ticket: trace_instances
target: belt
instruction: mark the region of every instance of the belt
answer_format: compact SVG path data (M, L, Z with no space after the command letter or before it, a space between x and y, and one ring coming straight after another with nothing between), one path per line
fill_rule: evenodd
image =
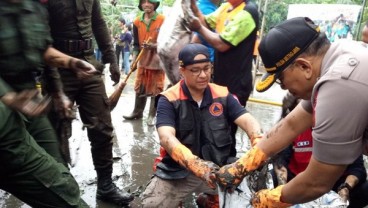
M92 48L92 38L88 39L80 40L68 40L56 39L54 42L54 47L59 50L63 52L72 53L78 52L82 52L86 50L88 50Z
M35 81L35 78L36 74L32 73L24 73L20 74L9 75L5 74L0 74L0 78L1 78L6 82L10 84L20 83L32 81Z

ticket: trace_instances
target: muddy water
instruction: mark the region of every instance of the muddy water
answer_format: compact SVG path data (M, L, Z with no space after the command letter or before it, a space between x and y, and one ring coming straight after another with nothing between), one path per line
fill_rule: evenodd
M115 130L114 146L113 150L114 162L114 166L113 179L119 188L129 191L137 196L135 200L131 203L131 207L140 207L140 200L138 196L152 175L152 167L154 159L158 154L159 146L157 133L154 127L147 126L146 121L148 112L149 100L148 100L144 114L143 120L128 121L124 121L122 115L130 113L134 105L133 76L124 90L117 107L112 112L112 119ZM82 129L82 123L78 120L73 121L73 135L70 141L72 160L71 172L79 183L83 198L90 207L103 208L112 208L119 207L95 200L96 184L96 174L93 167L90 150L90 145L85 130ZM264 130L267 130L279 119L281 108L277 106L248 102L247 109L260 121L263 126ZM252 97L278 102L280 102L285 92L276 85L267 92L262 94L254 92ZM1 191L0 194L0 207L18 208L19 207L28 207L14 197ZM244 132L239 131L237 135L237 148L241 154L248 148L247 138ZM195 207L193 197L189 197L184 204L185 207ZM111 85L111 81L106 78L106 85L108 94L112 93L114 89Z

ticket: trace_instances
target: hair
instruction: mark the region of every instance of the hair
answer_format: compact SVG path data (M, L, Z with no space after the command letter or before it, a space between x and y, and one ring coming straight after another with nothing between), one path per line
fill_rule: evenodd
M121 17L120 19L119 17L119 21L125 25L126 23L125 19Z
M132 30L132 24L130 23L126 25L129 32L130 31Z
M327 37L326 37L325 33L321 32L319 35L311 44L302 54L302 55L309 56L320 56L326 53L329 48L331 44Z

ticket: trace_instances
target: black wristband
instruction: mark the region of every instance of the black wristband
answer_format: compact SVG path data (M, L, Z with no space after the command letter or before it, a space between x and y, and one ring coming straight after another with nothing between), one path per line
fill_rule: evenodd
M349 192L353 189L352 188L348 183L345 182L343 183L338 187L337 191L339 192L341 189L346 188L350 191Z

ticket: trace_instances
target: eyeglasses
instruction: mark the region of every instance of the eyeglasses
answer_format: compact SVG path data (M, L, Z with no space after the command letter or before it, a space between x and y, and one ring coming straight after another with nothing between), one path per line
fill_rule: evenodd
M275 83L279 84L281 87L283 84L284 76L284 72L289 69L293 67L295 63L295 61L293 61L288 67L281 72L279 77L275 80Z
M194 76L199 76L202 72L202 71L206 74L212 73L211 72L212 67L210 66L206 66L202 68L196 67L189 69L188 69L192 74Z

